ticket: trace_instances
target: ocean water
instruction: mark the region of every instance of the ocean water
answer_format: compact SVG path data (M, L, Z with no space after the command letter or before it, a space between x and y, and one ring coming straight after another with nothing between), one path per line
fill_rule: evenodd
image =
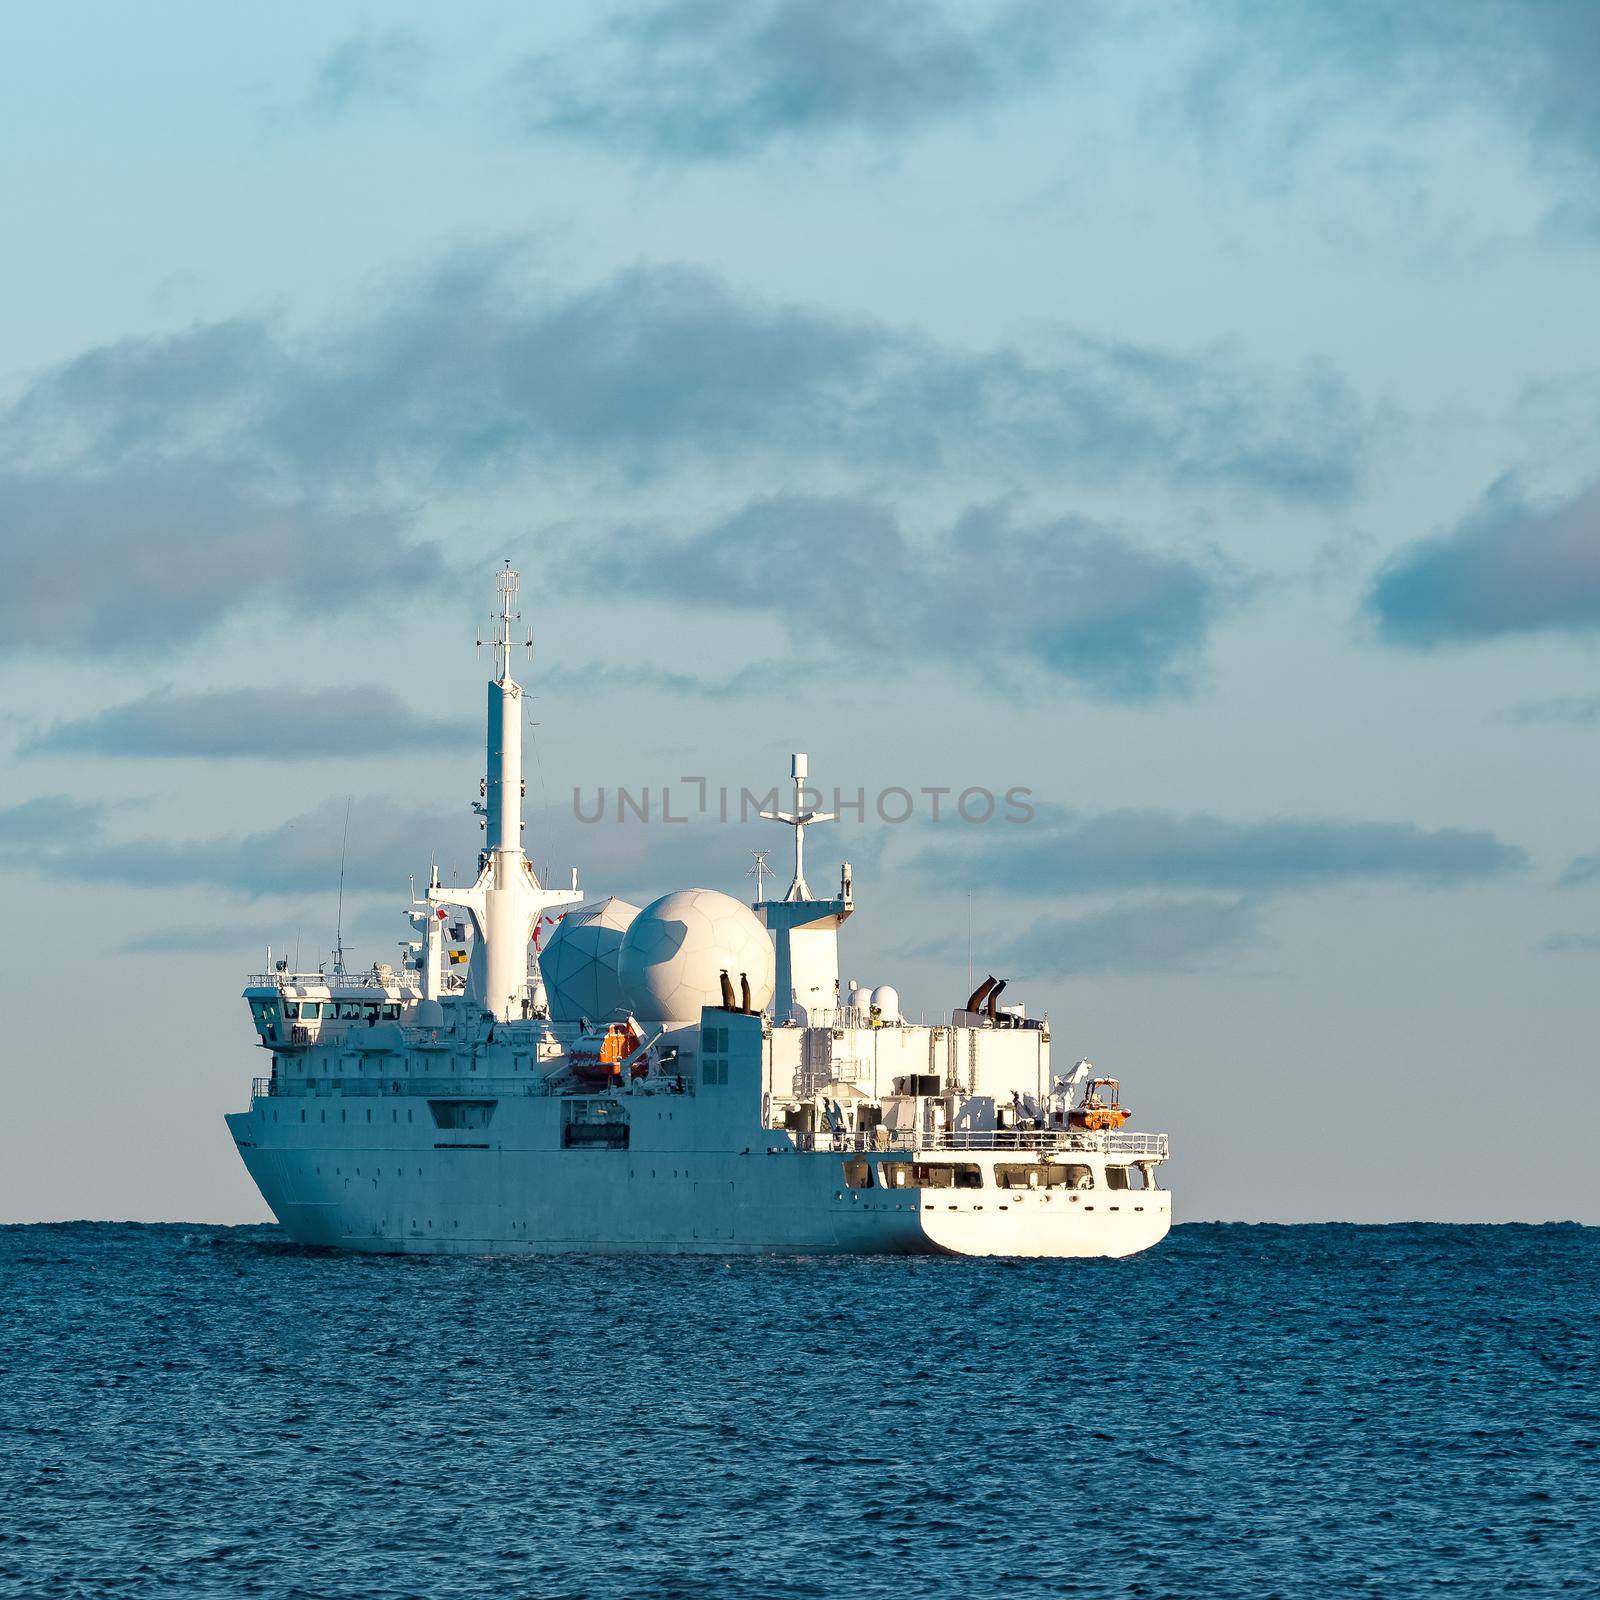
M384 1259L317 1254L290 1247L274 1229L81 1225L0 1229L0 1594L8 1596L894 1596L1381 1596L1600 1593L1600 1230L1571 1227L1181 1227L1156 1251L1127 1262L1014 1263L947 1260Z

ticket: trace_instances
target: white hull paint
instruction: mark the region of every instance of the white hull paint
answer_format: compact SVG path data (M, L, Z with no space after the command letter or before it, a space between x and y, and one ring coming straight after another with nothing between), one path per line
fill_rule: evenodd
M692 1099L646 1101L632 1117L633 1146L626 1150L566 1150L558 1145L559 1098L505 1102L492 1141L434 1129L426 1100L388 1100L378 1109L396 1120L366 1122L369 1105L263 1099L227 1119L243 1160L275 1216L298 1244L375 1253L454 1254L566 1253L745 1254L905 1253L1021 1257L1114 1257L1134 1254L1160 1241L1171 1225L1171 1195L1158 1189L1105 1190L1101 1162L1092 1191L994 1188L992 1153L959 1157L987 1168L980 1190L852 1188L845 1183L845 1153L798 1151L785 1135L752 1123L739 1150L696 1147L682 1137L698 1120ZM326 1124L315 1117L354 1109L361 1121ZM294 1113L292 1125L272 1121L273 1111Z

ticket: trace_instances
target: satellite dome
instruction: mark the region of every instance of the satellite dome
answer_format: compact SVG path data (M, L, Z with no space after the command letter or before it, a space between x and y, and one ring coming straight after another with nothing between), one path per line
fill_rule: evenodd
M879 985L872 992L870 1002L872 1007L878 1011L883 1022L895 1022L900 1020L900 999L897 989L889 985Z
M673 892L655 901L636 916L621 942L619 973L624 1001L640 1019L678 1027L698 1020L702 1006L722 1004L720 973L727 971L738 996L741 972L749 978L752 1006L759 1011L771 1002L774 984L774 949L766 928L748 907L725 893L701 888Z
M640 913L637 907L613 897L572 908L561 918L540 952L539 967L544 981L550 1016L556 1023L605 1019L625 1005L623 992L618 975L618 958L626 931Z

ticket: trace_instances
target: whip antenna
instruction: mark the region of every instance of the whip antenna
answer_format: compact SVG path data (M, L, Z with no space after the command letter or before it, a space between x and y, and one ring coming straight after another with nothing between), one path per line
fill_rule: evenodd
M334 970L337 975L343 975L345 970L344 961L344 947L342 941L342 902L345 877L348 830L351 809L352 797L348 797L342 837L336 918L336 944Z

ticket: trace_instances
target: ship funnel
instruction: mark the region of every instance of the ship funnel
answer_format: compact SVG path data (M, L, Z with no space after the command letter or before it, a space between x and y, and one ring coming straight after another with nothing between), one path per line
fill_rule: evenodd
M970 996L964 1009L971 1013L979 1010L990 990L994 986L996 981L993 975L989 975Z
M1001 978L989 993L986 1006L986 1014L991 1021L997 1021L997 1008L999 997L1009 981Z
M739 1009L728 971L725 969L720 972L720 980L723 1008L730 1011Z
M740 979L741 1010L746 1014L753 1014L751 989L747 973L741 972Z

